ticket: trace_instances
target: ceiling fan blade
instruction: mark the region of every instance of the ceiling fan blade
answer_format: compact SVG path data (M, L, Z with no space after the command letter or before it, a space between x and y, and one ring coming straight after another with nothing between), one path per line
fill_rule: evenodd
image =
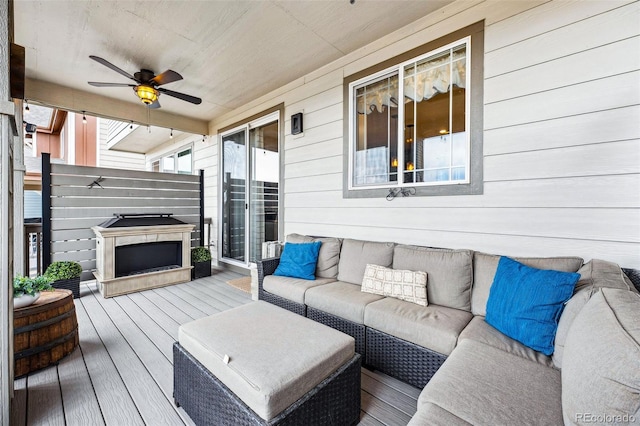
M157 90L162 93L164 93L170 96L198 105L201 104L202 100L201 98L196 97L182 93L169 90L162 88L158 88Z
M158 100L155 101L147 107L153 109L157 109L161 107L161 106Z
M96 87L134 87L137 86L133 84L121 83L114 83L94 82L88 82L88 84L89 84Z
M115 71L128 78L137 82L140 82L130 74L116 66L111 63L103 58L92 55L89 56L89 57L99 63Z
M180 74L172 70L168 70L152 78L150 82L154 82L158 86L166 84L184 79Z

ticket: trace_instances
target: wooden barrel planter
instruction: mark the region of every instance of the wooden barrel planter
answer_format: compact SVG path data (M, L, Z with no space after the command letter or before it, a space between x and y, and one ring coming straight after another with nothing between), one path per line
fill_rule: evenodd
M78 327L73 296L70 290L57 289L50 292L42 292L40 298L32 305L14 310L14 346L15 376L19 377L56 363L75 349L79 343Z

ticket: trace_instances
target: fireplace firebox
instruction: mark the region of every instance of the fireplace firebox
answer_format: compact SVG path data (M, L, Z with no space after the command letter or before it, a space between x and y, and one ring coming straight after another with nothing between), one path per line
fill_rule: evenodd
M98 286L103 296L108 297L189 281L191 276L190 247L191 233L195 226L175 219L169 214L147 214L141 215L115 214L114 218L92 228L96 236L97 269L94 274L98 282Z
M182 266L182 241L168 241L166 242L144 243L121 246L115 248L115 276L120 277L132 275L136 275L168 269L174 269Z

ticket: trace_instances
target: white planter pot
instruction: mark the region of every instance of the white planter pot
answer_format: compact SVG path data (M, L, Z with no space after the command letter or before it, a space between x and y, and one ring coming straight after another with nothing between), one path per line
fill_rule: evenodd
M24 294L20 296L14 297L14 309L16 309L28 306L32 304L37 301L40 296L40 295L39 291L33 295L28 295Z

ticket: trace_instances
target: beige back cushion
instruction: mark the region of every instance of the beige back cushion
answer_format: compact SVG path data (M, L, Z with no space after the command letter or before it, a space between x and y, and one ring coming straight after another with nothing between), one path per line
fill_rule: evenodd
M297 234L289 234L286 239L287 242L296 243L308 243L318 241L322 243L319 253L316 269L315 276L319 278L336 278L338 274L338 266L341 247L341 240L337 238L323 237L313 237Z
M473 261L474 265L474 277L471 301L472 314L477 315L486 316L486 304L488 299L491 286L493 282L500 256L479 252L475 252ZM563 271L564 272L577 272L583 263L583 259L578 257L527 258L519 257L512 257L517 261L531 267L539 269Z
M462 310L470 311L471 305L471 289L473 277L472 264L473 252L469 250L460 250L438 249L406 245L397 245L394 251L393 262L393 268L417 271L425 271L428 277L427 296L429 303Z
M638 293L619 289L603 288L593 295L574 320L566 340L562 373L562 408L565 425L582 424L593 422L583 416L587 415L600 416L605 415L611 417L596 422L611 424L626 424L640 421L640 297Z
M338 268L338 280L353 284L361 285L363 280L365 269L367 264L373 264L391 268L393 256L394 243L364 241L351 239L343 239Z
M597 259L593 259L582 266L577 272L582 276L576 285L573 296L566 304L559 321L555 338L553 360L554 365L558 368L562 368L562 360L567 336L571 325L578 314L589 300L593 294L595 294L599 288L612 288L632 291L636 292L634 287L618 265L614 263Z

